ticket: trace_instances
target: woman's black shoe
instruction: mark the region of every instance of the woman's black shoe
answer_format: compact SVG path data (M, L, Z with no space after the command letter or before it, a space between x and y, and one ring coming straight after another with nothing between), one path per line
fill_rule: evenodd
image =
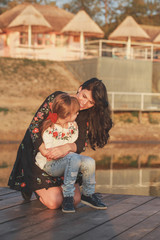
M27 190L23 189L22 191L21 189L21 194L24 200L26 201L30 201L32 195L32 191Z
M39 200L40 196L35 192L34 193L35 195L38 200Z

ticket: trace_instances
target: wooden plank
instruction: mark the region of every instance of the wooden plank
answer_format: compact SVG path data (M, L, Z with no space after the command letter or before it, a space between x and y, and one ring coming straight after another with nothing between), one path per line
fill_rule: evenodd
M0 188L0 224L0 239L5 240L16 240L27 239L44 240L57 239L55 240L88 239L97 240L97 238L104 240L110 239L121 240L123 239L132 240L145 239L143 240L159 239L160 231L160 198L147 196L134 196L128 195L106 194L102 195L103 200L109 206L107 210L101 211L93 209L82 204L80 204L75 214L65 214L60 211L62 210L49 210L37 200L33 197L31 202L24 202L19 192L5 188Z
M20 192L16 191L15 192L11 192L6 194L1 195L0 197L0 201L5 201L8 199L10 199L12 201L11 199L15 197L20 197L22 201L22 198ZM0 202L0 206L1 206L1 202Z
M26 215L29 219L30 215L34 215L37 214L42 211L46 209L46 208L41 202L37 200L33 200L33 201L26 203L14 206L10 208L4 209L0 211L0 224L1 224L0 228L2 231L1 227L4 223L6 228L10 223L11 222L15 221L18 224L22 223L21 222L20 218L26 218Z
M26 217L25 226L19 226L22 228L17 228L1 236L4 240L7 239L14 238L25 239L29 239L33 238L38 240L45 239L45 240L50 239L59 239L57 240L66 239L71 239L76 237L89 231L93 232L95 227L100 226L107 223L116 218L136 208L145 203L149 202L155 198L150 197L132 196L119 202L115 199L116 203L109 206L108 210L99 211L88 207L83 207L77 210L76 214L65 214L60 211L52 211L54 214L47 219L44 214L43 218L38 213L36 220L34 216ZM2 229L6 228L6 224L2 224ZM28 224L29 220L31 223L30 225ZM18 226L17 221L16 222L16 226ZM51 210L46 211L49 213ZM94 236L95 232L94 232L92 237ZM112 203L112 198L110 200ZM13 223L15 224L15 220Z
M4 208L4 209L0 211L0 223L13 220L15 216L14 214L16 213L16 216L19 217L23 217L26 213L27 211L28 215L30 211L29 211L31 207L31 209L32 213L35 206L38 206L39 209L45 209L46 207L38 201L34 203L33 201L28 203L27 206L26 203L20 199L20 204L14 205L12 207L12 214L10 208ZM110 205L116 204L117 202L121 201L130 197L131 196L123 195L111 195L113 194L107 195L108 194L104 195L103 194L103 198L104 202L106 200L107 204L109 202ZM81 204L80 203L79 208L85 205ZM25 204L25 205L21 206L24 202ZM23 212L22 210L23 207ZM37 211L36 212L37 214Z
M26 203L21 195L20 191L10 190L12 189L6 188L2 189L1 187L0 192L0 210L8 208L22 204ZM31 200L32 200L36 199L35 194L32 194Z
M142 238L140 239L143 240L159 240L160 238L160 227L158 227L153 230L153 231L146 235Z
M26 215L27 209L25 212L24 209L24 205L23 207L23 212L20 208L16 207L16 210L20 210L18 212L19 219L17 218L10 222L4 222L4 224L1 224L0 229L0 236L6 237L6 239L15 236L16 239L18 233L19 235L20 233L21 238L25 230L27 235L26 239L32 236L34 231L34 233L36 233L43 232L46 228L43 228L44 222L46 226L47 225L47 229L50 225L50 229L52 229L53 220L56 227L60 226L68 222L68 214L65 214L60 211L62 210L47 210L43 212L37 212L37 214L30 215ZM93 211L93 209L92 209L88 207L81 207L80 209L82 210L80 215L78 211L77 214L72 214L73 222L75 218L81 218L81 217L86 215L86 208L88 213ZM119 201L122 201L122 198L125 199L129 197L124 195L116 197L115 195L111 195L109 199L107 196L107 200L113 204L118 202L118 198L120 199ZM5 211L3 216L0 217L0 220L4 215L5 217L6 219L6 213ZM8 230L8 225L10 230L9 232ZM29 208L29 204L27 207ZM24 213L23 217L22 213ZM6 236L3 235L5 234Z
M25 202L21 196L22 195L16 194L16 196L13 196L15 197L5 199L5 201L0 201L0 210L7 208L10 208L14 206L24 204Z
M11 190L10 188L6 187L0 187L0 196L3 195L8 194L9 192L9 194L14 192L18 192L15 190Z
M154 231L156 232L157 230L160 226L160 211L156 212L158 213L155 213L137 224L134 226L128 229L128 230L114 238L114 240L122 240L127 239L131 240L146 239L151 239L147 237L150 236L154 235ZM159 237L157 238L153 238L155 239L159 239ZM160 236L160 231L159 234Z
M133 227L138 225L152 216L156 213L160 211L160 199L156 198L137 207L132 209L129 211L125 213L120 215L113 219L111 219L105 223L95 227L95 228L90 230L83 234L82 232L79 236L78 236L72 239L80 240L78 239L89 239L96 240L97 238L102 239L111 239L118 240L131 239L128 237L124 237L126 231ZM108 212L109 216L111 213L110 211L113 209L109 209ZM137 239L141 239L139 237L139 235ZM132 238L135 239L137 238Z

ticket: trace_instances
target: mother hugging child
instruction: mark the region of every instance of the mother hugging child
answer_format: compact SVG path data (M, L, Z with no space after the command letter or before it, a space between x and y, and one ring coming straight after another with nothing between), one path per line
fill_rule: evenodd
M96 78L93 78L83 83L79 88L78 91L74 96L58 91L50 95L41 106L36 113L29 127L19 148L16 159L8 184L12 189L16 189L21 191L23 197L29 201L33 191L42 203L51 209L56 209L62 206L62 212L75 212L75 207L80 201L87 205L97 209L106 209L107 207L95 193L95 162L92 158L85 156L79 154L85 150L86 139L92 148L101 147L106 146L109 135L108 133L112 126L106 88L102 81ZM81 194L78 181L80 173L82 176L82 194Z

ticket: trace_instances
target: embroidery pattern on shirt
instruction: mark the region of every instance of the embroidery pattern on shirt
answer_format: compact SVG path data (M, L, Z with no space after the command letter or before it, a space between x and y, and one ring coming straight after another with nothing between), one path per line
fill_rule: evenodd
M57 140L68 140L72 137L72 133L73 135L77 130L77 126L72 123L70 123L69 128L68 126L67 132L63 131L59 131L58 126L57 128L55 124L54 130L53 128L51 128L46 130L47 134L48 133L53 135L51 136Z
M46 119L49 113L51 105L53 104L51 103L55 96L54 95L53 93L52 96L51 94L43 105L38 111L35 115L29 127L29 128L31 132L31 137L33 142L35 142L40 136L40 132L39 128L44 119Z

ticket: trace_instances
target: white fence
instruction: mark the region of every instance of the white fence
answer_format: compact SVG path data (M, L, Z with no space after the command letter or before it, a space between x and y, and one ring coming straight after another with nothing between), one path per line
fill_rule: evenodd
M160 111L160 93L147 93L121 92L108 92L108 96L111 109L113 112L116 111L144 111L148 112L153 111Z
M85 43L85 52L84 52L86 57L93 56L97 57L97 56L101 57L102 56L117 58L130 59L138 59L154 61L160 61L160 44L147 43L137 42L131 42L129 49L128 46L128 42L124 41L104 40L95 40L93 41L89 41Z

